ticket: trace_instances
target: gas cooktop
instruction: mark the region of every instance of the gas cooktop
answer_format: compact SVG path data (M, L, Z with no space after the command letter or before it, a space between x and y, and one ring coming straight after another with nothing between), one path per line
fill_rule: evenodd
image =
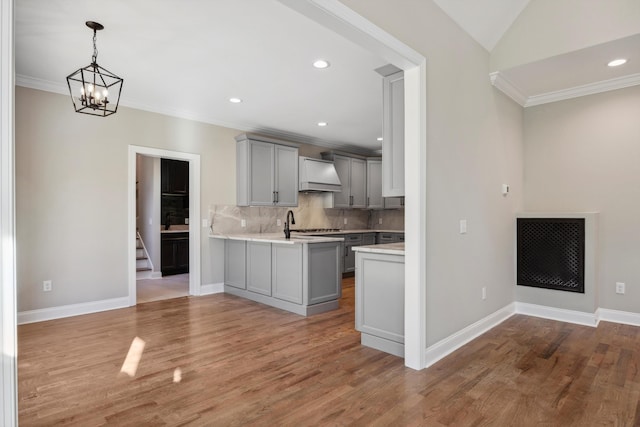
M340 229L332 228L310 228L306 229L291 229L291 232L308 233L318 233L333 232L337 232L341 231Z

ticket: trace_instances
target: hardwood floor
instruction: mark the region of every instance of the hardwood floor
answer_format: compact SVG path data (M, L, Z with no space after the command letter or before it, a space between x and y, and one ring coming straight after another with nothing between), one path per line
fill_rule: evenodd
M224 294L152 302L125 309L19 326L19 420L21 426L77 425L81 426L106 425L128 426L157 425L231 426L236 425L317 425L544 426L640 425L640 328L603 322L597 329L516 315L421 373L405 368L401 359L360 345L354 322L353 279L346 279L340 310L306 318ZM135 377L131 378L119 371L136 335L146 343Z

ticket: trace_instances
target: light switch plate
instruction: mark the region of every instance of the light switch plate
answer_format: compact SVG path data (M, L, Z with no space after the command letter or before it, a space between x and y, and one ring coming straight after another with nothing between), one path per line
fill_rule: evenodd
M466 234L467 232L467 220L463 219L464 220L460 220L459 225L459 230L460 234Z
M245 219L241 219L241 227L246 227L246 221Z
M209 226L208 223L208 219L202 219L202 226L203 228L207 228Z

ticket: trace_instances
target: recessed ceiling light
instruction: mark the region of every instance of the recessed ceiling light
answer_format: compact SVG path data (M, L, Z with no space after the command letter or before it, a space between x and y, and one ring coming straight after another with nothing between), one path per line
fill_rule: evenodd
M321 127L324 127L328 125L328 123L326 122L318 122L317 125Z
M383 137L379 137L378 136L377 141L383 141Z
M233 98L229 98L229 102L234 103L241 103L242 101L242 99L235 97L231 97Z
M331 64L327 61L323 59L317 59L313 64L314 67L320 69L324 69L329 67L330 65Z
M616 59L609 62L608 65L610 67L615 67L620 66L626 63L627 61L627 59L620 58L622 59Z

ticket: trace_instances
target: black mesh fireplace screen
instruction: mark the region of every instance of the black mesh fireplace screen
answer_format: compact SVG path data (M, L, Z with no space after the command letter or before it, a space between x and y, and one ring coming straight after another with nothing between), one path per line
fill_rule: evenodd
M517 285L552 289L573 292L584 293L584 266L585 224L583 218L517 218Z

